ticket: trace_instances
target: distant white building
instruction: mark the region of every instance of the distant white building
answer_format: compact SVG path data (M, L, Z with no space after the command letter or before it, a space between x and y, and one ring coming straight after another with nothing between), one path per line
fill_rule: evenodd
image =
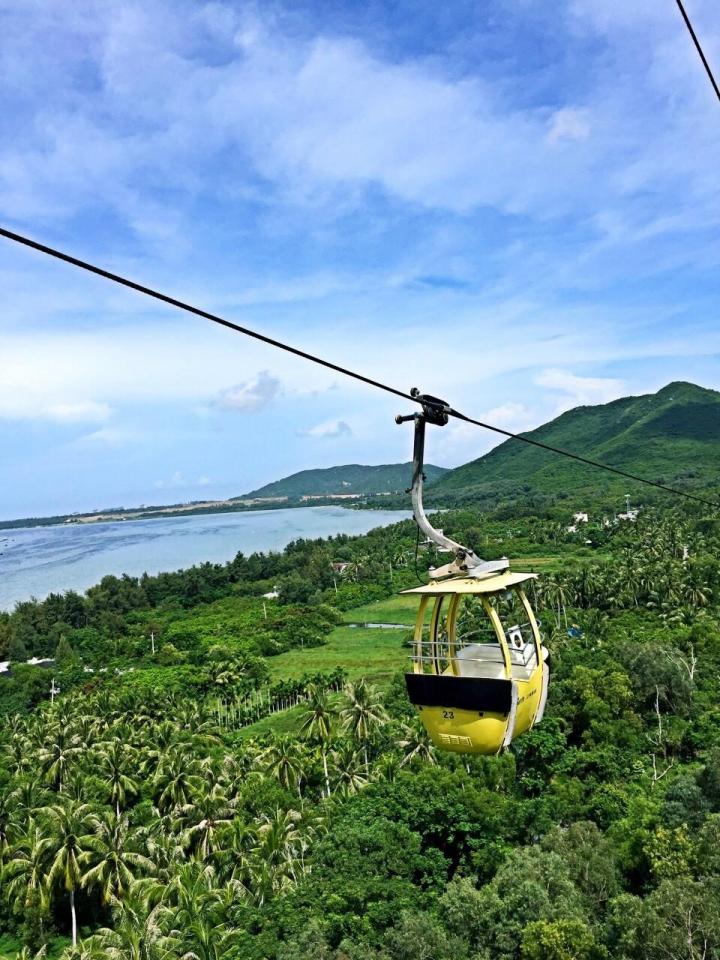
M635 522L637 518L639 511L636 509L632 509L617 515L617 520L622 521L628 521Z
M571 525L566 528L567 533L576 533L577 531L577 525Z
M580 523L588 523L589 519L588 514L584 512L578 512L573 515L573 520L575 524Z

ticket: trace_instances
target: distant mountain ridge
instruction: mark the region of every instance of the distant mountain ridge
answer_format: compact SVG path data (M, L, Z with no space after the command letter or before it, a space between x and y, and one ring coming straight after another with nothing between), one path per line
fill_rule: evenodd
M337 497L345 495L375 495L403 492L410 484L412 467L411 463L372 465L351 464L325 468L304 470L273 482L235 499L240 500L282 497L297 499L304 497ZM427 464L424 468L428 483L433 483L447 472L445 468Z
M622 398L603 405L578 407L523 435L653 480L696 488L714 487L720 483L720 392L685 382L672 382L654 394ZM563 491L628 487L628 481L512 439L504 442L485 455L448 472L433 487L428 499L435 503L486 500L499 496L534 493L555 495Z

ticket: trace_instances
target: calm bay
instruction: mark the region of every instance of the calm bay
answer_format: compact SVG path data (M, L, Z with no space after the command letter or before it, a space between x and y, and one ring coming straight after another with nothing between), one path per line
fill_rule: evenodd
M0 530L0 609L9 610L18 602L33 597L41 599L50 593L70 590L84 591L106 575L136 575L176 570L204 562L226 562L240 552L280 550L294 539L325 537L337 534L358 534L405 519L411 515L406 511L363 511L334 506L322 506L220 514Z

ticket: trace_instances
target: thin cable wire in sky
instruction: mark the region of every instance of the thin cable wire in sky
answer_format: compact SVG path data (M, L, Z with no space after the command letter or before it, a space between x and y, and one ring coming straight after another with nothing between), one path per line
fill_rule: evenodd
M720 101L720 90L714 76L711 68L706 58L702 48L689 17L683 5L682 0L675 0L698 53L717 97Z
M115 273L0 226L0 236L19 244L128 288L181 310L190 313L239 333L408 401L415 403L422 403L418 397L276 339L212 313ZM467 416L449 407L446 413L457 419L546 451L619 476L719 509L720 504L701 497L634 474L526 436L516 434L491 424Z

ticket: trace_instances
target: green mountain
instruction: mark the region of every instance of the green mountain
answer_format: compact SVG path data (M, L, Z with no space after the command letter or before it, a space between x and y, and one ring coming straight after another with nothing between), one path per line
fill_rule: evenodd
M344 494L357 494L366 495L403 492L411 482L411 463L369 466L354 464L301 471L285 478L268 484L237 499L275 497L299 498L305 496L336 496ZM431 483L447 472L444 468L428 464L425 468L426 479Z
M623 398L603 405L576 407L524 436L571 451L649 479L690 489L711 489L720 483L720 393L685 382L673 382L654 394ZM556 496L564 492L597 491L639 492L639 485L511 439L480 458L450 471L434 486L428 499L432 504L492 500L502 497L533 494ZM643 497L647 499L650 488L643 486Z

